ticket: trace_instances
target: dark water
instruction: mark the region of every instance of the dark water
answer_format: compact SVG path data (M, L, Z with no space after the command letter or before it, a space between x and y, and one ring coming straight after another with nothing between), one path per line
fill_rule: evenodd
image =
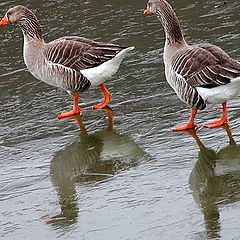
M201 127L204 123L220 117L221 106L211 106L197 115L197 122L200 127L197 132L181 133L171 132L171 128L188 119L188 109L179 100L165 81L162 57L164 37L161 27L155 16L145 16L140 13L145 7L145 1L107 0L61 1L17 1L35 11L42 23L46 42L65 35L78 35L102 41L111 41L128 46L135 45L136 49L126 58L117 74L106 84L113 95L110 105L113 110L91 110L90 106L99 102L102 98L100 89L92 90L81 96L81 105L84 109L82 118L58 120L56 116L62 111L69 110L72 100L66 93L38 81L25 71L22 56L22 34L15 26L1 26L0 71L0 144L0 238L5 240L40 239L76 239L105 240L198 239L240 239L240 179L239 98L229 102L230 127L209 130ZM170 1L181 20L186 38L190 43L209 42L216 44L226 50L234 58L239 59L239 8L240 4L238 0L220 1L204 1ZM6 1L0 4L2 17L8 8L16 5L15 1Z

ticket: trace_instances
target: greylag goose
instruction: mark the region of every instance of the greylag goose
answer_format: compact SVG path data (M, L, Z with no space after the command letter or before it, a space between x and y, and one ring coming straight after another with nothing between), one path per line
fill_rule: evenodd
M164 53L165 75L168 82L180 99L188 105L191 109L191 116L186 124L173 129L174 130L183 130L192 128L197 126L193 121L198 110L203 110L206 106L206 104L215 104L222 103L222 116L220 120L206 124L203 126L210 128L216 127L228 122L227 108L226 103L228 100L240 95L240 63L227 55L223 50L216 46L209 44L188 45L185 40L181 30L179 21L169 3L165 0L149 0L144 14L156 14L163 26L166 38L165 42Z
M79 94L92 87L100 86L104 96L104 101L98 105L94 105L93 108L104 108L108 103L110 101L111 95L103 83L115 73L116 73L122 61L128 52L135 48L133 47L124 47L114 44L98 42L81 37L74 36L62 37L46 44L44 41L41 28L38 20L34 13L24 6L19 5L8 10L6 14L0 22L0 25L14 24L18 24L23 32L24 40L24 61L31 74L36 78L49 84L63 89L72 95L74 102L73 108L71 111L60 114L58 118L68 117L79 113L82 109L78 106Z

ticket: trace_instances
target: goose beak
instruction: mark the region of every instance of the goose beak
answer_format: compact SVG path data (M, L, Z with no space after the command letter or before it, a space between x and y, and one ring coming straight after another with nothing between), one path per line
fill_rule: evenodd
M10 23L5 15L0 22L0 26L1 26L5 25L10 24Z
M143 12L143 14L148 15L150 14L149 8L145 8L147 9Z

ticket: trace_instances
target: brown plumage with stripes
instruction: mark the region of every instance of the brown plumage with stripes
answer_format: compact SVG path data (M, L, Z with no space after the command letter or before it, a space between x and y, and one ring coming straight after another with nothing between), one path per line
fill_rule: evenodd
M111 96L104 83L108 79L114 74L116 73L123 59L135 47L125 47L109 43L98 42L81 37L75 36L68 36L57 39L49 43L45 43L39 21L38 20L34 13L24 6L19 5L8 10L6 14L0 23L0 25L15 24L19 24L24 36L24 60L27 67L31 74L38 79L43 81L51 85L64 89L73 96L74 103L73 110L63 113L58 116L60 118L68 117L79 113L82 109L78 106L79 94L86 91L91 87L101 86L104 97L104 101L98 105L94 105L93 108L104 108L110 100Z
M143 12L146 14L156 14L163 26L166 37L164 52L165 75L168 82L180 99L188 105L192 109L190 118L186 124L172 130L183 130L195 127L194 119L198 109L202 110L205 108L207 103L215 104L222 103L223 111L221 120L203 125L206 127L216 127L228 122L226 103L228 100L240 95L240 63L232 58L220 48L210 44L188 45L185 40L181 30L179 21L169 3L165 0L149 0L147 4L147 9Z

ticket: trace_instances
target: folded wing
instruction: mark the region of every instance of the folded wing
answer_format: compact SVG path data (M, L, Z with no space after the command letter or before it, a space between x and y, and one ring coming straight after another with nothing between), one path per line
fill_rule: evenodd
M192 47L185 49L174 56L172 64L173 69L177 74L182 76L187 83L188 84L193 87L201 87L210 88L222 85L228 84L232 80L236 78L240 77L240 63L237 61L231 58L221 49L215 46L211 45L205 45L196 45Z
M115 57L117 53L125 48L118 45L105 43L97 42L87 39L80 37L62 37L48 44L46 49L44 53L47 60L52 63L59 64L64 66L78 71L81 70L98 66L103 63Z

